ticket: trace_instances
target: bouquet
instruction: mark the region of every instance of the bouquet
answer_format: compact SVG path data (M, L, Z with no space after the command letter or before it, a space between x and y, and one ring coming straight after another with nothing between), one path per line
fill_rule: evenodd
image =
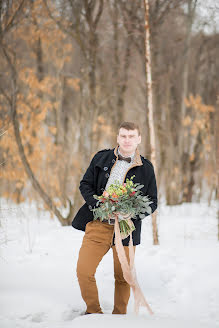
M145 186L138 183L134 183L132 179L136 176L134 174L130 179L126 179L125 183L122 184L117 181L109 186L109 188L103 192L101 196L94 195L93 197L98 200L97 205L101 205L93 210L94 220L100 218L101 221L107 219L109 221L117 216L118 218L121 236L123 239L130 235L132 231L136 229L133 223L130 219L135 219L138 214L141 220L145 217L145 213L151 214L151 208L149 204L153 203L148 196L143 195L140 189Z

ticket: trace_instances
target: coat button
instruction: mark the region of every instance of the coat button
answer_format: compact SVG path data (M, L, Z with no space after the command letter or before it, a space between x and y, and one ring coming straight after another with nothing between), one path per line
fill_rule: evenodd
M112 163L115 163L115 159L114 160L113 158Z
M90 205L88 206L90 210L92 210L92 206Z
M102 193L104 190L104 188L101 188Z
M104 171L107 171L108 169L108 167L104 167Z
M105 177L108 178L109 177L109 173L106 173Z

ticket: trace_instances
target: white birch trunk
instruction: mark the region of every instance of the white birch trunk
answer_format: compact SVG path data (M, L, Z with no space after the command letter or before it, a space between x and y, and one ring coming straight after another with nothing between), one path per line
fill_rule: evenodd
M153 114L153 101L152 82L151 61L150 38L149 14L149 5L148 0L144 0L145 10L145 58L146 80L147 97L148 103L148 110L149 132L150 137L151 155L151 161L154 167L156 177L157 176L156 151L155 134ZM152 215L153 240L154 244L159 244L158 238L157 219L157 211L155 211Z

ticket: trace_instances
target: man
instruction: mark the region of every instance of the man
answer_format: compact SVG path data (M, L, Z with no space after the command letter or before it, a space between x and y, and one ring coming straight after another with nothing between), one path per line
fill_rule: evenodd
M117 137L117 141L118 145L112 149L105 149L96 153L91 162L80 183L80 191L86 203L80 208L73 221L72 226L77 229L86 231L79 254L77 266L77 275L81 291L82 297L87 305L86 314L95 313L103 313L99 303L98 292L96 284L95 275L97 267L105 254L112 248L114 261L114 272L115 282L114 305L113 314L126 314L130 293L130 287L124 278L119 260L116 252L114 238L115 238L113 220L104 222L99 220L93 221L93 214L92 209L97 206L97 200L93 198L93 194L101 195L109 186L117 180L122 183L128 178L135 175L133 182L145 185L141 190L144 195L148 195L153 202L150 205L153 214L157 207L157 188L154 170L152 163L139 154L138 146L141 142L141 137L139 127L135 124L131 122L124 122L120 125ZM138 217L132 221L136 227L132 234L134 249L136 245L140 244L141 226L141 219ZM123 244L128 261L129 261L129 253L128 248L130 236L123 240ZM145 212L145 216L150 215Z

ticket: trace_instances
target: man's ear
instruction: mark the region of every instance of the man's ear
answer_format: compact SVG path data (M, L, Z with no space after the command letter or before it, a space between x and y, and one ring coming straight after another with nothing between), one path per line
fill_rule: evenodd
M139 145L141 142L141 134L139 137Z

